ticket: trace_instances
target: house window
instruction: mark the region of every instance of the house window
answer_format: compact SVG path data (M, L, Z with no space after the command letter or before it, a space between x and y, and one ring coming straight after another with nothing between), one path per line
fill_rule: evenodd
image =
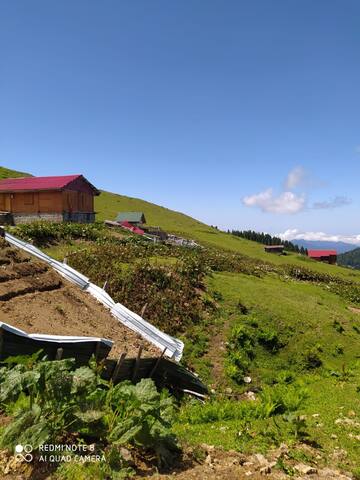
M24 204L27 205L33 205L34 203L34 194L32 193L27 193L26 195L25 193Z

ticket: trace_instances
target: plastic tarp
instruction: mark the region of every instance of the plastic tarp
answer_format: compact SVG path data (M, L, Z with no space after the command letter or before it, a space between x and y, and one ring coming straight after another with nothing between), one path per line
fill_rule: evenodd
M5 239L12 245L23 250L32 255L47 263L65 278L93 296L111 311L112 315L116 318L123 324L140 335L163 351L165 350L164 355L178 361L182 360L181 359L184 346L183 342L163 332L137 314L128 309L123 305L119 303L115 303L111 296L101 288L90 282L89 278L85 276L68 265L51 258L36 247L15 237L5 231Z
M28 334L22 330L0 321L0 327L7 331L22 337L31 338L36 340L40 340L49 342L62 343L71 343L94 342L102 342L112 348L113 343L111 340L105 339L98 337L74 336L47 335L43 334Z

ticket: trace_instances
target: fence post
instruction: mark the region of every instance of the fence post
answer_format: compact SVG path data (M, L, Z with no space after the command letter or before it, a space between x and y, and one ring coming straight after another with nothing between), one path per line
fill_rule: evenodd
M152 377L154 374L160 363L160 362L164 355L167 349L167 347L165 347L160 356L157 360L150 374L149 378L153 378Z
M61 360L63 353L63 347L62 349L61 347L57 349L55 357L55 360Z
M138 373L138 372L140 365L140 361L143 347L141 345L138 350L137 356L135 361L133 373L132 377L132 381L134 384Z
M115 382L121 367L124 361L126 356L126 352L121 354L115 367L112 375L111 380L113 383Z

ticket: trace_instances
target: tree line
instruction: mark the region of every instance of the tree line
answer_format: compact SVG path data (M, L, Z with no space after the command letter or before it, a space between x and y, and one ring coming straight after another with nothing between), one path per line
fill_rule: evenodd
M236 230L232 230L231 233L236 236L250 240L266 245L284 245L285 250L297 253L304 255L307 255L307 249L301 246L296 245L291 242L286 240L282 240L281 238L265 233L261 232L257 232L250 230L240 231Z

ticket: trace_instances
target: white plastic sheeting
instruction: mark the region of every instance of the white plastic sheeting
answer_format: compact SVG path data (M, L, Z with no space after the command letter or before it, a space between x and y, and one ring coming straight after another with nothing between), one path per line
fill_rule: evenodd
M47 335L45 334L28 334L22 330L12 326L6 323L0 322L0 328L1 328L19 336L33 339L55 343L72 343L95 342L101 342L112 348L113 342L110 340L98 337L72 336Z
M8 242L16 247L21 249L47 263L69 281L75 284L85 291L89 293L110 310L113 316L126 326L140 335L163 351L165 349L165 355L177 361L181 360L183 350L184 346L183 342L163 332L145 320L140 316L128 309L123 305L114 301L103 289L95 285L85 276L68 265L58 261L50 257L34 246L15 237L5 231L5 238Z

